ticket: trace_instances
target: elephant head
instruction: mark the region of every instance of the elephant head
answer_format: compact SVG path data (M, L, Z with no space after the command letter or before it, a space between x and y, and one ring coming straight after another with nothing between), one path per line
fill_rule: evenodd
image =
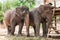
M20 14L22 16L26 15L29 11L29 8L26 6L20 6L22 7L17 7L16 10L17 14Z
M47 4L43 5L40 5L39 8L39 13L40 13L42 17L46 18L52 16L53 14L53 9L52 11L53 7L51 5Z

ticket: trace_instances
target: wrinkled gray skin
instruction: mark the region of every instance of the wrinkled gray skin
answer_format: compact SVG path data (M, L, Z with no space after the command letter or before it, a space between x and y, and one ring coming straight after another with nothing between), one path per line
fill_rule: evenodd
M26 29L28 29L29 21L29 8L27 6L23 6L21 7L17 7L16 9L8 11L6 13L4 16L4 20L6 27L7 25L8 34L13 35L14 35L15 30L15 26L18 25L19 25L19 28L18 35L23 35L21 33L23 26L25 20ZM28 36L28 31L27 34ZM27 20L26 21L26 19L27 19Z
M48 32L48 27L50 26L52 19L53 15L52 10L52 6L48 4L44 4L46 5L42 5L37 8L33 9L35 10L30 11L29 17L30 15L29 19L30 18L29 20L31 21L29 22L30 24L28 25L33 26L35 34L35 36L39 36L40 27L40 23L42 23L43 29L43 36L46 37Z

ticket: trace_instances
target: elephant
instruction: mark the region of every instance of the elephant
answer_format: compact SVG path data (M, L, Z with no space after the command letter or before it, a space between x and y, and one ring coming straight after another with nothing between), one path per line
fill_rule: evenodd
M32 26L34 30L34 33L36 37L39 36L40 27L41 19L41 15L39 15L38 10L38 8L34 8L36 9L31 10L29 14L29 26Z
M54 6L53 8L50 4L44 4L46 5L41 5L40 7L41 11L40 9L41 13L41 21L42 19L41 23L42 21L43 33L43 37L47 37L48 32L48 28L49 28L53 19L53 10Z
M21 6L15 8L15 9L7 11L4 16L4 24L7 26L8 34L13 35L14 35L15 30L15 26L18 25L19 25L18 35L22 35L22 33L21 32L25 21L26 29L28 29L29 23L29 8L27 6L23 6L19 7ZM27 34L28 36L28 31Z
M53 16L53 12L52 11L53 7L49 4L44 4L46 5L41 5L38 7L30 11L29 16L29 26L33 26L35 34L35 36L39 36L40 28L40 23L42 23L43 29L43 36L46 37L48 32L48 28L50 25L52 21ZM28 30L28 32L29 32L29 31Z

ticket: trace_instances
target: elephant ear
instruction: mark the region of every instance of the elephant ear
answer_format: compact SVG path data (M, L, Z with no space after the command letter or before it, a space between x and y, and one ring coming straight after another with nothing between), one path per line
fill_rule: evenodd
M42 13L44 10L44 5L40 5L39 8L39 13Z
M20 13L21 12L21 8L19 7L17 7L16 10L17 13Z

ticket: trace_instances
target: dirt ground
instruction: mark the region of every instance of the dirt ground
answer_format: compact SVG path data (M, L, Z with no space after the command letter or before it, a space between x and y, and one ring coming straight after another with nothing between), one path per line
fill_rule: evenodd
M5 25L1 24L0 25L0 40L60 40L60 38L56 37L46 38L42 37L31 37L21 36L19 37L17 36L18 32L18 28L19 26L17 24L15 32L16 35L14 36L8 36L7 33L7 28L3 26ZM32 27L30 27L30 35L34 36L34 31ZM26 34L26 27L24 25L22 32L25 36ZM43 32L41 27L40 31L40 35L42 36L42 32Z

